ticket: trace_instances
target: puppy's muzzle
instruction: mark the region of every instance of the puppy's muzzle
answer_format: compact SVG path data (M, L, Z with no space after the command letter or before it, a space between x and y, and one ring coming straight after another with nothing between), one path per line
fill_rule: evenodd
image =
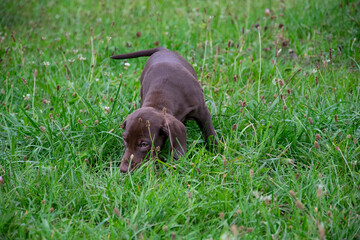
M121 172L125 172L124 173L129 171L131 169L130 165L131 166L134 156L135 155L131 154L129 159L125 158L122 158L121 164L120 167Z

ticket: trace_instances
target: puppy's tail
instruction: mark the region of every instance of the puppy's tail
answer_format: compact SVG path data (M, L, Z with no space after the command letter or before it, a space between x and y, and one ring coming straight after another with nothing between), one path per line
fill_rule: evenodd
M112 56L109 58L114 59L127 59L141 57L150 56L156 52L164 50L168 50L166 48L162 47L158 47L156 48L145 50L139 51L131 53L124 54Z

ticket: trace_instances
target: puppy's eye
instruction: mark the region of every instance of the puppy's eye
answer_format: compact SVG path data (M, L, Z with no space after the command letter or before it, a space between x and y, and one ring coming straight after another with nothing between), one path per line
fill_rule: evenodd
M138 145L139 147L144 148L149 146L149 144L147 142L143 141L141 141Z

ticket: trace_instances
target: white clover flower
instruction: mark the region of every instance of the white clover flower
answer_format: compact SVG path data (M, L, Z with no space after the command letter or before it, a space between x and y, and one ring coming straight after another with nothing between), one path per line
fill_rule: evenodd
M25 101L28 101L30 98L30 94L26 94L26 95L27 96L23 95Z
M46 68L47 67L51 64L47 61L44 61L43 64Z

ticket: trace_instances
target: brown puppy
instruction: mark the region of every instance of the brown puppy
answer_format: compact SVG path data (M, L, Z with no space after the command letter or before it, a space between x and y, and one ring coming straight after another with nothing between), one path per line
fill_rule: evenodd
M186 153L186 129L184 123L188 120L195 120L204 134L206 139L211 138L214 144L217 144L215 138L216 134L213 125L209 111L205 103L203 91L197 80L196 72L188 62L178 54L165 48L159 47L157 48L126 54L113 56L112 59L126 59L146 56L150 56L141 75L141 108L133 112L127 117L122 126L124 130L123 137L125 147L125 151L120 167L122 172L126 172L139 166L150 154L151 147L162 148L168 138L170 141L170 145L176 159L182 156Z

